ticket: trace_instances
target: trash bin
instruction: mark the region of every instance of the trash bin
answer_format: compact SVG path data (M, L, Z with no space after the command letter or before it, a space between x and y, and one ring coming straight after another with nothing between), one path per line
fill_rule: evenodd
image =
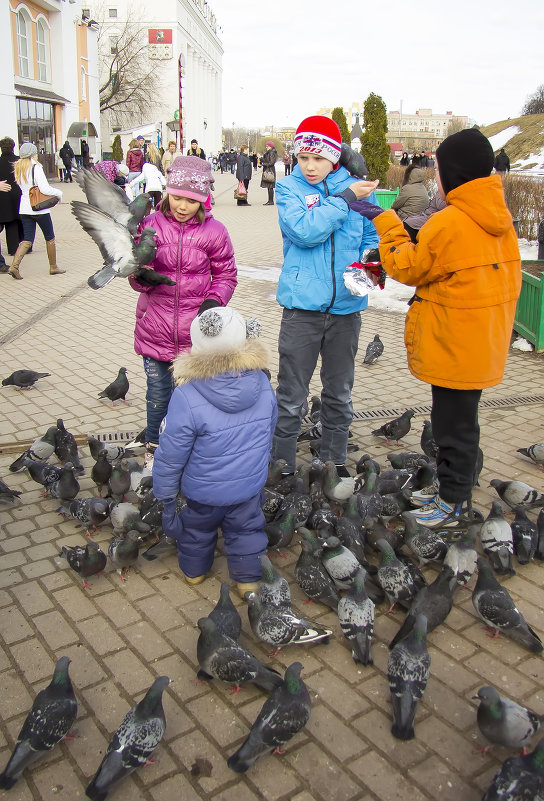
M385 210L390 209L394 201L398 195L400 190L398 189L394 190L377 189L375 192L377 199L378 204Z

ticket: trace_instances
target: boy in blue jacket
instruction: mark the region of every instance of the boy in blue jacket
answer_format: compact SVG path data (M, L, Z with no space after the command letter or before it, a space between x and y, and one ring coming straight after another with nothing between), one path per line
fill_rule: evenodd
M175 388L162 426L153 466L153 490L156 497L164 502L163 529L166 536L177 539L179 565L189 585L201 583L212 566L218 533L221 525L230 577L237 582L240 595L256 589L262 574L258 556L265 553L267 545L262 508L262 490L266 482L272 437L277 415L275 395L268 379L263 372L267 365L267 349L255 338L261 329L258 321L246 321L230 307L217 307L204 312L191 323L192 351L178 356L173 365ZM180 489L187 499L187 505L176 515L176 497Z
M277 390L278 420L274 436L272 458L287 461L286 472L292 473L295 468L296 441L301 429L301 412L319 356L321 360L322 401L321 418L322 429L321 460L333 460L341 477L349 475L345 467L349 427L353 417L351 394L354 378L354 363L361 325L360 312L367 307L367 297L352 296L343 282L343 273L348 266L360 260L364 250L377 247L378 237L373 224L350 209L350 203L365 197L376 204L375 195L367 193L379 183L354 179L339 162L341 153L341 133L335 121L321 116L312 116L302 121L295 135L294 152L299 160L291 175L276 184L276 200L283 239L284 260L277 290L277 301L284 307L279 338L279 369Z

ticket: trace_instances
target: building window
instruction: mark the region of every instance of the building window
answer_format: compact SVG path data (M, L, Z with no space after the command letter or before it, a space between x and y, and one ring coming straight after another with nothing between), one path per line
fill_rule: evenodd
M48 81L49 77L49 33L44 21L39 19L36 26L37 44L37 54L38 80L43 81Z
M82 100L86 100L87 95L86 92L86 76L85 67L81 65L80 69L81 83L81 94Z
M22 77L30 77L30 67L29 54L31 47L29 40L30 27L28 18L22 10L17 13L16 18L17 40L18 55L19 75Z
M119 37L117 36L110 36L109 38L110 50L110 54L113 55L117 54L118 50L118 43Z
M118 14L117 13L117 9L115 8L109 8L108 11L109 18L117 18Z

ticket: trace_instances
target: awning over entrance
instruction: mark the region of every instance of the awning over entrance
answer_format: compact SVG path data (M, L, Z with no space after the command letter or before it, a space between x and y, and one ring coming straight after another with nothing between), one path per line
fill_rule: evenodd
M97 132L93 122L75 122L70 125L67 136L68 139L74 138L97 137Z
M42 101L55 102L63 105L69 103L69 100L60 96L53 92L36 88L15 84L14 87L18 95L27 98L42 100Z

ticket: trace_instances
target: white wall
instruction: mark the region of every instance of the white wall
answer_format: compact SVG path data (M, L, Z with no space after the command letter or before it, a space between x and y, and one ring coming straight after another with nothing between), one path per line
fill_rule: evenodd
M12 13L8 2L0 2L0 75L2 79L0 83L0 118L2 122L1 136L10 136L18 145L15 93L13 86L13 82L10 78L13 74L14 55L11 34Z

